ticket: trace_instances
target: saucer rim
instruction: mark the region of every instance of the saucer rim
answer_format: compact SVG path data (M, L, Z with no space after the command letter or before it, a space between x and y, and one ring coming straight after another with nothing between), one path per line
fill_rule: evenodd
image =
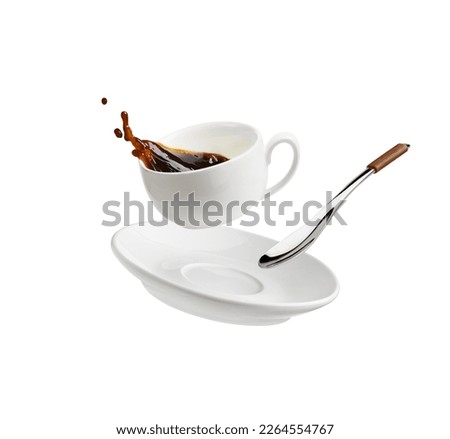
M338 295L340 291L340 285L336 275L327 265L315 257L307 253L302 255L319 264L329 272L334 282L334 289L329 295L323 298L305 302L274 302L256 303L250 300L251 296L224 296L197 290L188 286L182 285L169 279L159 276L142 267L138 264L131 260L126 258L123 254L117 247L118 235L129 228L144 227L149 224L142 225L139 223L135 223L120 229L113 234L111 241L111 247L114 254L124 267L130 272L129 265L132 269L132 273L144 284L146 278L156 281L195 296L223 303L239 304L241 306L247 306L266 310L273 309L299 311L312 308L314 309L319 308L333 301ZM249 235L271 241L270 245L275 245L277 241L263 235L234 228L229 228L235 233ZM295 264L296 258L289 263ZM136 271L142 276L136 276Z

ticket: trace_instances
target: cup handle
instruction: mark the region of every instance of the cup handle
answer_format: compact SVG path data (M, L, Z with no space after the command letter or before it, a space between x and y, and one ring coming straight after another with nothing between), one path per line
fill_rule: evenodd
M290 145L292 149L293 153L293 157L291 166L286 175L278 182L265 190L265 196L267 196L275 193L283 187L292 177L296 171L298 166L300 154L299 144L296 138L293 134L285 132L277 134L273 136L266 146L266 161L268 166L271 162L271 158L274 148L278 145L282 143L286 143Z

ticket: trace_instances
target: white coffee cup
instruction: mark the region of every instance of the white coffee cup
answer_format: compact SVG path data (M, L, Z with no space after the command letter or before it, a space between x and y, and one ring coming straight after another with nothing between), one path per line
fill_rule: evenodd
M289 133L280 133L274 136L265 147L260 132L249 125L232 122L212 122L192 126L179 130L159 140L163 144L172 147L196 151L217 153L226 156L230 160L219 164L197 170L171 173L149 170L139 161L142 176L147 192L155 207L168 219L189 228L209 227L223 224L242 215L241 207L246 202L258 201L268 194L273 194L283 187L291 178L297 169L299 160L299 145L295 137ZM267 188L268 168L274 148L280 143L286 143L291 146L293 153L292 163L286 175L275 185ZM184 201L190 196L199 206L178 208L173 205L175 198Z

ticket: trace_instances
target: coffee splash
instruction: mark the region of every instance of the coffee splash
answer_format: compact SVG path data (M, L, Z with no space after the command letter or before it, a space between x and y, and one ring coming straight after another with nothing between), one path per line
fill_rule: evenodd
M148 169L160 172L183 172L200 169L212 166L230 160L226 157L217 153L199 152L169 147L161 143L148 140L142 140L133 135L132 131L129 125L128 113L124 111L121 114L123 125L124 140L131 142L135 149L132 151L132 155L140 159ZM122 137L122 132L117 127L114 131L117 137Z
M106 105L107 103L108 102L106 97L103 97L101 101L103 105Z

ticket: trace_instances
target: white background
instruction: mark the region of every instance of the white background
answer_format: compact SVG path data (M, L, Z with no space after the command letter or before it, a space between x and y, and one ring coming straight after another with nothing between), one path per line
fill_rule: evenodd
M0 11L1 63L1 289L0 436L6 438L114 438L115 426L211 424L257 426L262 423L335 423L332 438L444 438L449 436L449 332L448 224L450 85L448 2L440 1L320 1L174 1L120 2L3 2ZM124 190L140 201L148 200L129 146L112 135L121 110L128 110L136 133L153 139L185 126L210 120L235 120L258 126L266 140L277 131L293 131L302 145L300 169L290 185L274 196L278 200L324 200L325 190L338 190L380 154L400 141L412 144L409 153L363 184L341 211L349 225L331 227L310 252L330 266L341 282L341 294L331 305L274 327L243 327L212 322L176 311L155 300L116 260L110 250L110 237L119 228L101 227L103 202L111 199L122 200ZM278 228L260 225L251 230L279 239L291 231L281 224ZM271 170L273 180L288 166L281 146ZM110 100L105 107L99 101L104 95Z

